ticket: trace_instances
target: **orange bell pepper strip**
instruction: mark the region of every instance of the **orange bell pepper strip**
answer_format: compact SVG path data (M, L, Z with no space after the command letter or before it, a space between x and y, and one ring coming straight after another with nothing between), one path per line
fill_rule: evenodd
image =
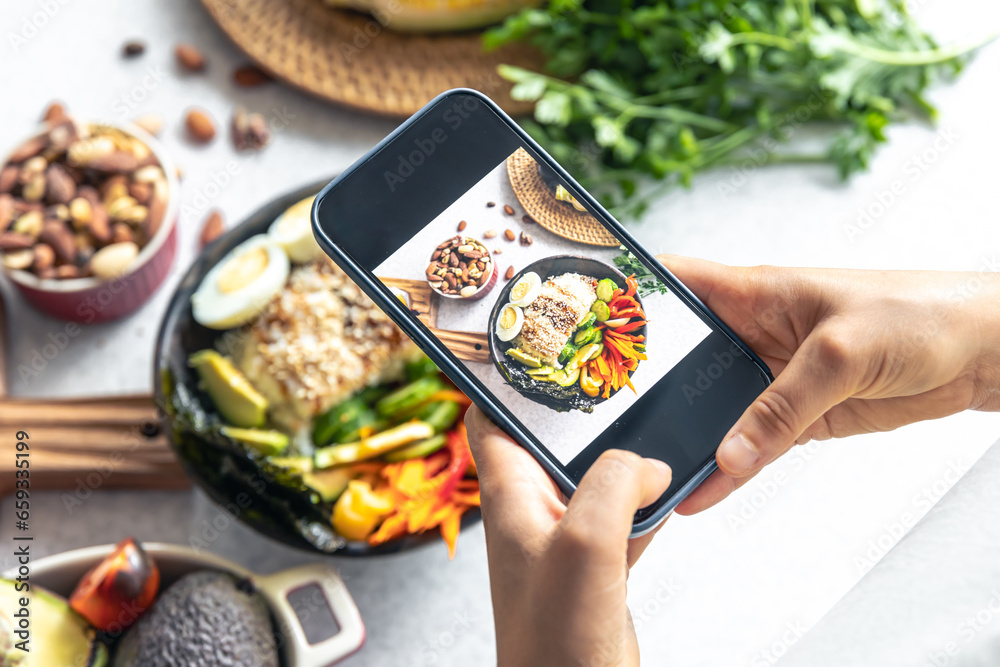
M456 549L458 534L460 530L461 518L463 510L457 507L443 519L440 524L440 530L442 537L448 546L449 558L450 560L454 558Z
M635 278L635 274L633 274L626 278L626 283L628 288L625 294L630 297L635 295L638 288L638 284Z

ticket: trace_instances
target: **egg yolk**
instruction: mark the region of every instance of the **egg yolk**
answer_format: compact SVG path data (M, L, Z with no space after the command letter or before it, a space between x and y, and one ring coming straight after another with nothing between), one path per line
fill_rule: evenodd
M220 272L217 285L220 292L225 293L231 293L249 285L266 271L269 260L267 250L263 247L258 247L250 250L228 260Z
M526 295L529 290L529 283L526 279L516 284L511 290L511 296L514 301L521 299Z
M508 307L503 310L500 321L500 324L503 329L508 330L514 326L516 322L516 313L513 308Z

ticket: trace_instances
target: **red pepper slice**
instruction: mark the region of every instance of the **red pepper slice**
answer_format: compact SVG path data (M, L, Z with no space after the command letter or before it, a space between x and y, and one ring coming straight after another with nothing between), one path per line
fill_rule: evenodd
M437 491L438 497L446 501L454 491L458 483L464 476L472 457L466 437L464 423L459 422L458 427L454 430L447 433L447 448L451 456L451 460L447 467L440 475L444 477Z

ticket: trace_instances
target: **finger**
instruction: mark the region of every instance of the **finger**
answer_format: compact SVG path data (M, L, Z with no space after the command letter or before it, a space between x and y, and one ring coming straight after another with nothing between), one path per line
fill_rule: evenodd
M780 267L737 267L694 258L666 254L656 257L711 310L725 322L760 355L787 355L788 350L797 347L794 329L786 324L793 304L802 300L803 295L810 294L810 281L804 279L806 271L796 270L793 274ZM796 308L803 309L802 302Z
M716 471L681 502L675 509L676 513L683 516L696 514L712 507L720 502L754 476L738 479L731 477L720 471Z
M523 546L549 532L565 510L560 491L534 458L499 429L477 407L471 406L465 415L470 445L477 468L482 500L482 511L488 534L494 532Z
M968 409L972 399L972 388L963 382L953 382L916 395L872 399L850 398L833 407L808 427L798 440L799 444L814 440L823 440L859 434L890 431L915 422L942 418Z
M717 452L716 456L720 469L731 477L740 478L749 476L790 448L808 427L830 409L854 393L857 373L850 360L851 346L834 336L817 332L810 336L775 380L748 408L727 435Z
M669 518L669 514L652 530L644 535L629 540L627 555L627 562L629 569L633 566L641 556L654 537L666 523Z
M604 545L620 553L621 545L627 541L630 535L635 512L657 500L668 488L672 474L668 465L655 459L645 459L631 452L620 450L608 450L601 455L585 474L570 501L560 526L585 543L597 547Z

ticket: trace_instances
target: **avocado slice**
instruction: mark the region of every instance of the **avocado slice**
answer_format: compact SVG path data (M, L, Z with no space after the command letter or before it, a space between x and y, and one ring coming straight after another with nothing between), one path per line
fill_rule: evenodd
M154 605L129 629L116 648L113 667L172 667L182 664L198 667L279 667L278 647L267 603L253 590L252 582L238 579L228 574L211 571L198 571L182 577L161 594Z
M313 460L311 456L291 456L287 457L271 457L267 460L273 465L293 473L302 474L309 472L313 469Z
M106 667L108 660L107 647L96 639L96 631L85 619L70 608L66 600L33 584L28 591L18 591L16 581L0 579L0 664L22 667L46 667L60 665L77 665L85 667ZM27 598L31 626L30 640L21 645L25 638L15 631L18 624L14 616L21 607L21 598ZM25 646L29 652L22 651L18 646Z
M249 428L244 428L224 426L220 429L222 434L237 441L247 445L259 453L268 456L280 454L287 450L290 442L288 435L278 431Z
M325 502L335 502L346 489L348 484L357 474L347 467L305 473L303 480L307 486L316 491Z
M206 349L194 353L189 358L189 364L196 369L207 392L224 418L234 426L249 428L259 427L265 424L268 402L253 386L229 359L212 349Z
M529 368L540 368L542 364L541 360L536 357L525 352L518 348L511 348L504 353Z
M579 380L580 374L580 368L571 369L567 368L562 370L556 371L550 378L562 387L569 387L575 384Z
M543 376L547 376L553 374L556 369L551 366L542 366L538 368L533 368L526 371L528 375L539 379Z

